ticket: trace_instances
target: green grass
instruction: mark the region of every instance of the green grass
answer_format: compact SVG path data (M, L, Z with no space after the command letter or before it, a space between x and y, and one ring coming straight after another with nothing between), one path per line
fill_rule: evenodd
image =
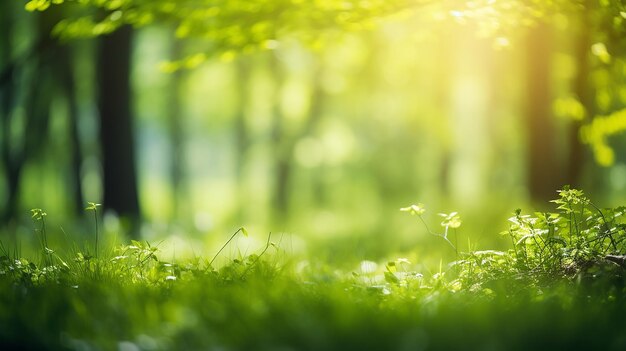
M45 213L39 210L33 212L41 245L39 257L27 260L3 245L0 255L0 345L1 349L246 350L523 350L586 349L623 350L626 346L626 303L623 258L626 234L622 222L624 208L599 209L581 191L564 188L555 202L556 212L525 215L519 210L510 218L511 228L503 234L511 239L511 248L506 251L487 250L458 253L456 261L441 265L439 272L419 272L417 264L401 258L382 263L364 261L358 269L342 271L315 260L301 261L287 255L269 236L266 245L256 253L229 259L225 264L217 266L215 258L222 253L172 262L161 260L158 248L148 243L134 241L130 244L92 252L73 249L61 255L46 246ZM444 234L433 233L433 240L445 240L457 252L454 233L461 225L460 216L443 215ZM421 205L404 209L420 217L424 211ZM240 228L228 240L247 233Z

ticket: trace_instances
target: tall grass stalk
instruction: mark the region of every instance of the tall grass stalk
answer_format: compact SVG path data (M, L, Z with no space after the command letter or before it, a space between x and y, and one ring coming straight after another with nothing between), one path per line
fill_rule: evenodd
M228 245L240 232L246 236L247 236L247 232L245 228L244 227L240 227L240 228L236 230L226 242L218 251L209 263L209 266L212 266L213 263L220 254Z

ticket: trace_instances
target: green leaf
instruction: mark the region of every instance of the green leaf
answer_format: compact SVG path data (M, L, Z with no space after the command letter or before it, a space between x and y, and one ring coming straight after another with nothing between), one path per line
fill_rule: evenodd
M457 212L453 212L449 214L443 213L438 214L445 219L441 222L441 226L455 229L460 227L462 223L461 219Z
M25 8L26 10L31 12L36 11L43 11L47 9L50 5L50 2L47 0L32 0L25 4Z
M248 237L248 232L245 227L241 227L242 234L246 237Z
M101 205L101 204L93 202L88 202L88 206L84 209L87 210L96 211L98 206L99 208Z
M45 217L48 214L41 209L39 208L35 208L30 210L32 214L31 218L38 220L42 220L44 216Z
M384 274L385 280L389 283L393 284L397 284L401 281L400 280L396 275L391 272L386 271Z
M414 204L407 207L401 208L400 211L404 212L408 212L412 215L422 215L425 211L425 207L422 203L418 203L417 205Z

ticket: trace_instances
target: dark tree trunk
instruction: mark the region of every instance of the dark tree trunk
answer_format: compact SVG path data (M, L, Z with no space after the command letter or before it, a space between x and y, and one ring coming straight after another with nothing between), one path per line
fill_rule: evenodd
M581 18L579 32L576 44L577 75L575 79L573 89L574 93L584 107L588 118L593 116L594 112L594 107L591 88L589 83L590 65L590 56L591 39L589 30L591 23L588 6L586 11L581 11ZM572 121L569 127L569 151L567 175L567 183L573 187L580 186L581 175L585 159L584 149L579 137L579 133L582 121ZM588 0L584 2L589 6L591 2Z
M4 28L0 33L0 65L2 74L0 77L0 129L2 133L0 136L0 150L2 157L2 168L4 173L7 191L7 194L0 199L3 203L3 207L1 215L2 221L5 224L12 216L15 187L15 174L10 149L10 129L9 125L10 121L10 114L13 108L15 98L14 93L13 84L14 66L11 61L12 47L12 21L11 16L12 10L9 1L0 3L0 23L3 23Z
M551 28L544 24L539 24L530 30L527 39L527 99L526 103L527 109L526 113L527 153L527 183L530 196L533 200L542 202L554 198L556 190L560 187L563 180L556 151L555 131L551 111L552 94L550 81L551 43Z
M69 142L71 150L71 155L69 177L69 189L72 195L75 211L78 216L84 214L84 200L81 183L82 150L78 128L78 107L73 69L73 54L70 46L64 45L58 45L56 48L57 53L55 59L55 69L67 100L68 107L69 129L68 133L70 138Z
M81 152L77 127L77 105L75 91L71 48L67 45L60 45L50 34L54 25L64 16L58 7L36 15L34 31L36 35L29 50L19 58L11 57L11 44L12 40L10 15L16 10L9 7L2 7L0 22L7 25L7 30L3 31L0 38L2 43L0 63L3 68L0 80L0 115L2 122L2 161L8 188L2 213L2 217L6 222L15 217L18 209L19 191L23 167L26 162L40 156L46 158L47 149L42 148L48 135L48 123L51 104L54 98L63 97L67 98L68 110L71 160L72 164L69 173L69 191L72 195L77 213L82 214L83 202L80 175ZM11 133L10 125L16 116L11 113L20 102L24 104L25 110L24 121L25 127L22 136Z
M46 60L50 59L51 48L56 44L50 37L50 18L48 14L38 14L35 31L36 35L31 52L23 58L23 62L11 61L8 55L6 65L3 69L1 82L2 96L2 117L3 121L2 136L2 160L6 176L8 189L2 219L7 222L15 218L17 214L17 210L22 171L27 158L33 158L41 151L47 135L51 95L49 71ZM16 92L23 94L22 100L28 102L36 101L36 103L27 103L25 107L25 117L23 134L18 136L12 135L10 126L15 115L11 113L17 104L20 97ZM32 66L32 72L28 75L23 74L25 65ZM9 30L6 34L7 43L11 43L11 34ZM20 86L18 78L23 78ZM8 46L5 52L10 53Z
M107 36L100 38L98 69L98 106L100 118L100 137L103 169L104 197L103 202L105 210L112 210L121 216L129 219L136 225L140 215L139 203L138 199L133 122L131 114L131 96L130 75L131 65L132 31L131 27L126 26ZM137 233L131 229L131 236L136 237Z

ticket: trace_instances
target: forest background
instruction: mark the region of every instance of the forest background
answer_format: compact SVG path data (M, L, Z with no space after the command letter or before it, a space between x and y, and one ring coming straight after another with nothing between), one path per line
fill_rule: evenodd
M34 1L0 2L0 210L3 238L35 243L29 209L44 208L48 215L51 240L86 240L93 222L84 209L88 201L103 203L104 240L120 242L125 236L160 241L165 252L179 255L222 244L234 228L244 225L253 233L282 233L294 253L312 250L321 257L341 257L342 262L381 257L391 252L413 251L424 258L454 255L444 242L435 241L398 209L412 203L426 203L433 221L439 221L436 213L458 211L463 219L460 242L473 248L507 246L507 241L496 234L508 227L506 220L517 207L543 210L564 184L584 189L596 202L607 206L622 205L626 194L626 159L623 132L626 128L626 69L624 33L626 10L621 1L311 1ZM263 237L243 239L238 247L263 246Z

